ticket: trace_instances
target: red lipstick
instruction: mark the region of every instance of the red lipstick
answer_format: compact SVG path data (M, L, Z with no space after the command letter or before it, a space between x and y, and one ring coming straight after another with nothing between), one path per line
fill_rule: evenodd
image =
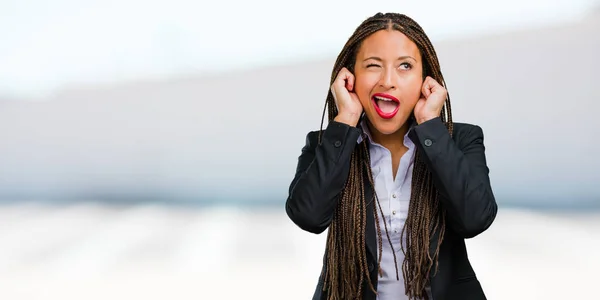
M372 96L372 101L376 111L379 116L385 119L390 119L394 117L397 113L399 111L400 103L398 99L391 95L383 93L377 93ZM385 104L385 109L383 109L379 106L378 102L384 106ZM391 110L389 109L394 105L396 107Z

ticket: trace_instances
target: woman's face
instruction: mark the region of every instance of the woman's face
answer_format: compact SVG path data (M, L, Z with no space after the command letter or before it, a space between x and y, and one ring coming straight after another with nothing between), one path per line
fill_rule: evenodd
M421 95L421 89L423 81L421 56L418 46L401 32L396 30L380 30L363 40L362 44L357 54L354 70L355 80L355 91L363 107L365 113L370 122L376 130L383 134L391 134L397 132L406 122L411 115L415 106Z

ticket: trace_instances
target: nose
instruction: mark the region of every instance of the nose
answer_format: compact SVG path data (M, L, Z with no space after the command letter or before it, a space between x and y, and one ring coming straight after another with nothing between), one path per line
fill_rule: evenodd
M380 81L380 85L382 88L389 89L393 89L396 87L395 80L395 74L396 76L394 69L390 68L385 68L381 75Z

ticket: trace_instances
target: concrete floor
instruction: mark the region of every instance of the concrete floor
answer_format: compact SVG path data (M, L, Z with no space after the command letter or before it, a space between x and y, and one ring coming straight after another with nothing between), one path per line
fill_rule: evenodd
M0 209L0 299L149 299L310 299L319 273L325 235L315 235L303 232L287 219L283 209L262 209L244 210L236 208L195 209L150 205L111 207L88 203L67 206L47 206L39 204L3 205ZM600 212L583 215L540 213L509 209L501 209L493 226L484 234L468 241L470 258L489 299L595 299L596 270L600 269L600 260L595 257L600 251Z

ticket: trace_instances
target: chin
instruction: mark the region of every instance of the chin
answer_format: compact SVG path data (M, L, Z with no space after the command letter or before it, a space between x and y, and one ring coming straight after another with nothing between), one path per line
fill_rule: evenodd
M382 119L379 115L375 114L374 116L369 118L370 122L375 129L382 134L387 135L396 133L408 120L408 117L404 116L397 115L391 119Z

